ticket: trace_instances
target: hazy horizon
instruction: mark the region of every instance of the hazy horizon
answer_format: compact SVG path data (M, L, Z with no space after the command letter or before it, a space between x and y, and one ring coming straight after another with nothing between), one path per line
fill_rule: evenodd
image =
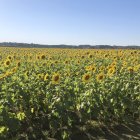
M0 27L0 42L10 42L29 43L49 45L58 45L62 44L71 45L116 45L127 46L135 45L140 46L140 9L140 0L106 0L43 0L21 0L23 1L15 0L1 0L0 5L0 20L1 18Z

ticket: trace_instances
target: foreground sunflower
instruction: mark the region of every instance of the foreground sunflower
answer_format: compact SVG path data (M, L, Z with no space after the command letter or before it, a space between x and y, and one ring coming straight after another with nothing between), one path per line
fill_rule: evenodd
M6 67L10 65L11 61L10 60L6 60L4 63L4 64Z
M29 75L29 71L27 71L24 73L25 77L28 77Z
M115 72L115 68L110 68L107 73L108 76L113 76Z
M37 54L36 59L39 60L40 58L39 54L38 56Z
M93 58L93 55L91 54L90 53L88 57L90 58Z
M14 73L10 71L6 71L4 75L4 77L7 77L13 74Z
M1 74L0 75L0 80L3 80L5 77L5 75Z
M105 77L103 73L99 73L96 78L98 82L102 82L104 78Z
M134 72L134 68L133 67L129 67L127 68L130 73L133 73Z
M13 67L15 68L11 69L11 72L15 73L17 71L17 67Z
M45 74L44 79L44 81L47 81L49 78L49 74L47 74L49 73Z
M55 73L52 77L52 83L55 84L59 84L60 82L60 74L59 73Z
M6 57L10 60L12 59L12 56L10 56Z
M87 73L88 74L84 74L82 77L82 81L85 83L89 82L91 78L91 75Z
M43 60L47 57L44 55L45 54L41 55L41 59Z
M38 74L37 77L37 79L42 80L44 75L42 74Z
M19 62L21 61L17 62L17 67L20 67L21 63Z

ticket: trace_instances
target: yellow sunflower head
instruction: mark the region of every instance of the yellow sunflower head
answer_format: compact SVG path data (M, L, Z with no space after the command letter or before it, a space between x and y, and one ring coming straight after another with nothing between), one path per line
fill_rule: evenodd
M64 72L64 76L70 77L68 76L70 76L70 72L66 72L65 74Z
M96 71L96 67L95 66L91 66L93 67L91 68L94 73Z
M59 84L60 82L60 74L59 73L55 73L52 77L52 83L55 84Z
M89 82L91 78L91 75L87 73L88 74L84 74L82 77L82 81L85 83Z
M7 59L11 60L12 58L13 57L9 55L7 58Z
M43 80L43 74L39 74L38 73L37 78L41 80L42 78Z
M44 55L45 54L41 55L41 59L43 60L47 57Z
M65 64L68 64L70 62L67 60L66 59Z
M139 71L140 69L140 64L139 64L134 67L134 71Z
M77 64L80 64L80 60L79 61L78 59Z
M47 65L46 61L45 63L42 63L42 66L47 66Z
M89 58L93 58L93 55L91 54L89 54Z
M6 60L4 63L4 64L7 68L10 64L12 62L10 60Z
M29 76L29 71L26 71L24 75L27 77Z
M4 80L2 79L6 76L1 74L0 74L0 80Z
M91 71L95 72L96 71L96 67L93 65L89 65L91 66L86 66L85 69L87 71Z
M85 69L86 70L88 71L91 70L90 66L86 66Z
M47 74L49 73L45 74L44 79L44 81L47 81L49 78L49 74Z
M107 58L108 56L108 54L105 54L104 57Z
M134 68L132 67L128 67L128 71L131 73L135 72L134 71Z
M99 69L100 71L104 71L106 69L105 66L100 66Z
M99 73L96 78L98 82L102 82L103 81L105 76L104 75L103 73Z
M17 62L17 66L20 67L21 63L19 62Z
M59 62L57 60L53 62L56 64Z
M14 73L17 71L17 67L15 67L10 71Z
M39 54L38 56L37 54L36 59L38 59L39 61L40 57Z
M107 76L112 76L115 72L115 67L114 69L113 67L109 69L107 73L109 75Z
M5 77L9 76L13 74L14 73L10 71L6 71L5 73Z

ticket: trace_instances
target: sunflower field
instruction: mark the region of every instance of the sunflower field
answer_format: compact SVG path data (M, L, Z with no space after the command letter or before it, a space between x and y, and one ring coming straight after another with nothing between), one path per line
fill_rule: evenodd
M0 139L5 140L46 140L44 139L54 138L62 140L71 139L71 137L76 130L77 126L83 126L91 123L94 121L109 125L123 122L127 123L133 120L140 120L140 50L122 49L115 50L115 49L59 49L43 48L8 48L0 48Z

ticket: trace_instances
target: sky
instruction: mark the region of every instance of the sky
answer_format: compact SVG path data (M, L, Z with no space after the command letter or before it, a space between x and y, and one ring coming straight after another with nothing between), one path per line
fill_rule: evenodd
M59 44L80 45L78 44L103 45L140 45L140 0L0 0L0 42L14 42L46 44L50 44L52 45Z

